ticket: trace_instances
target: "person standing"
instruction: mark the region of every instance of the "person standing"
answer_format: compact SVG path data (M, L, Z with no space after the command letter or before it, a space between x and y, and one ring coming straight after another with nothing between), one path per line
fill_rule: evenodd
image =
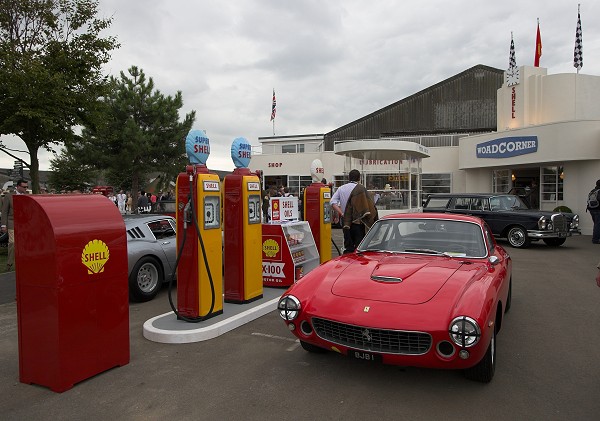
M359 184L360 178L360 172L355 169L350 171L348 176L349 182L339 187L333 195L330 202L332 207L338 214L342 222L344 241L344 254L352 253L366 234L366 228L371 226L374 221L377 220L377 211L365 187Z
M595 188L591 190L588 196L586 211L589 211L593 222L592 243L596 244L600 244L600 199L599 195L600 189L600 179L596 181Z
M26 194L28 186L28 182L20 178L17 182L15 192L11 194L7 193L2 204L2 219L1 232L8 232L9 237L8 242L8 251L6 271L12 271L14 266L14 227L13 204L13 195L17 195Z
M132 195L129 191L127 194L126 205L126 213L131 214L132 212Z
M126 204L127 197L122 189L120 191L117 195L117 205L121 214L125 214L126 210L125 208Z

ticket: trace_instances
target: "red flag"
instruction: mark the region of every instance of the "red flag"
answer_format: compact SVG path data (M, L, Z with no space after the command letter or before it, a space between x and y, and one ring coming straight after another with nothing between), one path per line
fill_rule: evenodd
M537 33L536 42L536 46L534 64L535 67L539 67L539 62L542 55L542 44L540 30L539 23L539 19L538 22Z

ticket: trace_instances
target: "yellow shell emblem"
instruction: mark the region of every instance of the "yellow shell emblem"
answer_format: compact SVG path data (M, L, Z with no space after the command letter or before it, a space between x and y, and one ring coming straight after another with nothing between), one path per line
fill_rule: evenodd
M267 240L263 242L263 251L267 257L272 257L276 256L279 251L279 245L275 240L271 239L267 239Z
M96 239L89 242L84 248L82 254L82 262L88 269L88 274L96 274L104 271L104 266L109 259L110 253L107 245L101 240Z

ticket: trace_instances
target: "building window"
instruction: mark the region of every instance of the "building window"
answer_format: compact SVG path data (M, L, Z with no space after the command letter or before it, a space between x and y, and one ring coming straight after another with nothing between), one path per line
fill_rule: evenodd
M506 193L509 191L511 182L511 172L508 168L504 170L494 170L492 174L492 185L493 193Z
M305 150L305 145L303 144L293 144L289 145L282 145L281 148L282 153L303 153Z
M423 173L421 177L422 191L424 199L430 194L437 193L451 193L451 173Z
M550 201L554 202L563 200L563 166L553 166L551 167L542 167L542 173L541 190L542 194L541 201Z
M290 193L294 196L298 197L305 187L311 184L312 180L311 176L307 176L289 175L287 179L289 184L286 186L290 188Z

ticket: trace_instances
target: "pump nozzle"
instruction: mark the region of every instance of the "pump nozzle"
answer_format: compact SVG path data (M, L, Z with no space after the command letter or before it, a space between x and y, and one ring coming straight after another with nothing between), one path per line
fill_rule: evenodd
M184 229L187 229L187 224L190 223L191 223L191 201L188 201L185 206L183 210L183 217Z

